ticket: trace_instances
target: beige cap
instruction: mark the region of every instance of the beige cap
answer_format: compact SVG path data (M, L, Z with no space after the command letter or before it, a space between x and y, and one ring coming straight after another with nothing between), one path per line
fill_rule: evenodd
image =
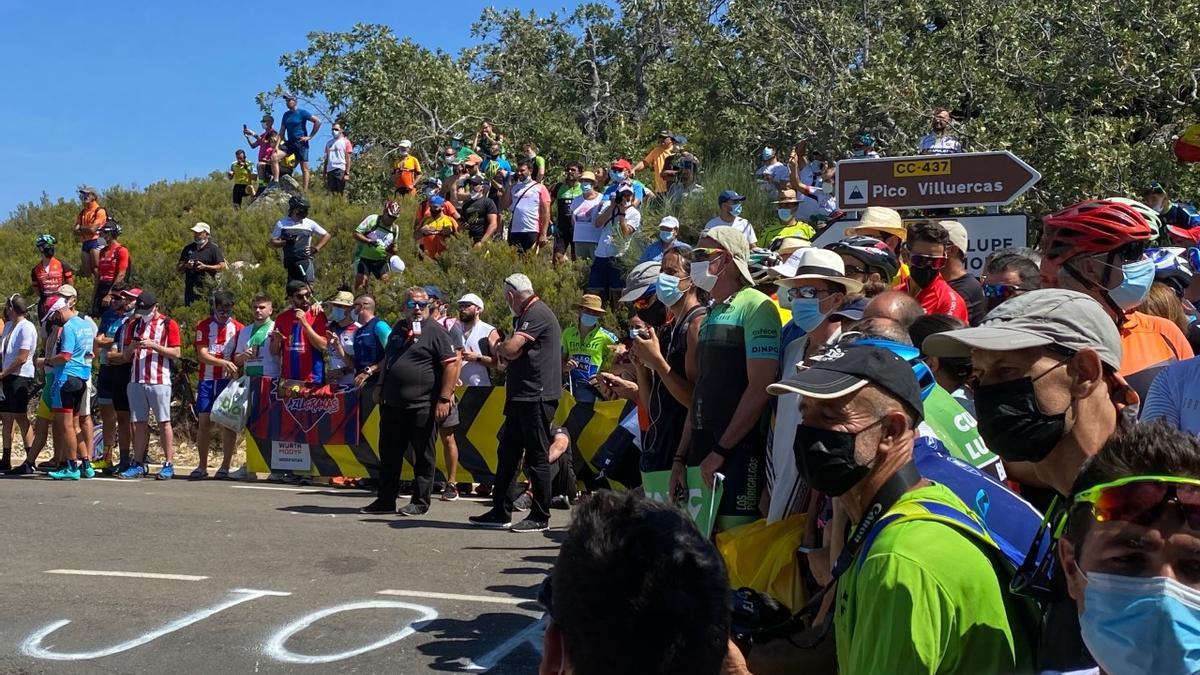
M78 297L77 291L73 285L67 284L62 284L54 294L66 298Z
M748 267L749 245L745 234L739 229L729 226L716 226L705 232L702 236L716 241L721 249L731 254L733 261L746 282L750 284L756 283Z
M965 227L958 221L952 220L935 221L948 233L951 243L965 254L968 249L968 235Z
M206 223L202 222L198 222L191 228L191 231L197 233L202 232L211 234L211 227Z

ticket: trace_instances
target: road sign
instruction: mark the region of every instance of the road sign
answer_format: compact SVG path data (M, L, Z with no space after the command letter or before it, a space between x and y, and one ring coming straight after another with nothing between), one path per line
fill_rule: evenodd
M951 218L963 224L968 233L967 271L976 276L982 275L986 257L997 250L1014 247L1022 247L1027 245L1027 217L1023 214L1000 214L998 215L964 216ZM814 239L814 246L823 247L844 237L845 230L858 224L857 220L846 219L836 222ZM906 224L912 221L921 219L906 219Z
M883 206L896 209L943 208L978 206L996 206L1009 204L1038 181L1042 175L1008 151L987 152L866 159L847 159L838 162L836 178L838 206L844 210L859 210L871 206Z

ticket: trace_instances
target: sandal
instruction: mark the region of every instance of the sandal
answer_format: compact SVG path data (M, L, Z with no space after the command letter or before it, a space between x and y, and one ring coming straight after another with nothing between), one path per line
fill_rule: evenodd
M198 467L194 470L188 475L188 480L203 480L208 478L208 473L206 469Z
M228 469L218 469L214 475L214 480L229 480L229 473L230 473Z

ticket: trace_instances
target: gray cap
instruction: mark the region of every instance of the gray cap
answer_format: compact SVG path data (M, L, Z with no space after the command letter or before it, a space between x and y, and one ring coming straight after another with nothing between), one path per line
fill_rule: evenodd
M632 302L643 296L647 290L655 285L661 268L660 263L655 261L647 261L639 264L630 271L626 278L626 291L620 298L620 302Z
M1122 356L1121 338L1115 323L1098 303L1089 296L1075 291L1060 289L1043 289L1028 292L1008 300L990 312L979 327L956 330L930 335L919 348L927 355L949 357L969 357L972 349L991 351L1009 351L1054 345L1074 351L1089 349L1096 351L1102 362L1120 371Z

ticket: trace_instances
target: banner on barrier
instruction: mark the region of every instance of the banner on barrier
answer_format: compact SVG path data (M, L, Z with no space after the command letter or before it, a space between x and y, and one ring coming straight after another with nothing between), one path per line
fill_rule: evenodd
M358 390L288 384L283 388L269 378L256 378L251 386L250 411L245 434L247 471L263 473L284 469L311 476L377 477L379 472L379 411L371 389ZM628 487L640 484L639 460L640 436L635 405L628 401L575 402L568 392L563 393L553 422L567 428L572 436L576 474L586 483L610 480ZM459 482L485 482L493 478L497 463L497 446L506 418L504 414L505 391L504 387L459 387L457 394L460 423L454 432L459 458ZM438 469L445 475L444 454L439 437L437 452ZM405 462L402 477L412 478L411 463Z

